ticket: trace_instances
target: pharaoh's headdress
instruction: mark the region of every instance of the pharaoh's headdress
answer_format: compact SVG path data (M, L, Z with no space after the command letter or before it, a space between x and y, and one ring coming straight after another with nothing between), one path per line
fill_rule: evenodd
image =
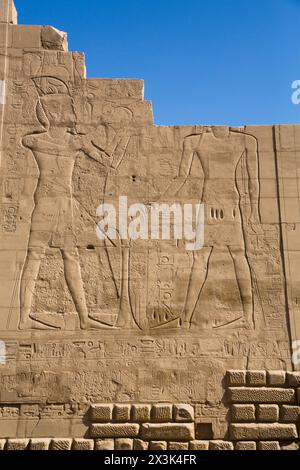
M42 77L34 78L32 80L39 95L41 97L49 95L66 95L70 96L70 92L67 85L61 80L53 77L47 76Z

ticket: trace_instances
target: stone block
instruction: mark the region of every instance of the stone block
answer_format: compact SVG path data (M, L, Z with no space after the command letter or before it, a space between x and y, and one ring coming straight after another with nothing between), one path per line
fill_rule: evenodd
M292 440L298 437L296 426L293 424L283 424L279 423L271 424L266 424L256 423L250 424L245 423L245 424L229 424L230 438L235 441L264 440Z
M290 442L292 443L282 444L281 446L281 450L284 451L298 451L300 447L299 442Z
M72 450L79 451L89 451L94 450L94 440L90 439L74 439L73 442L72 446Z
M227 451L234 450L234 447L232 442L226 441L216 440L214 441L210 441L209 450L214 451Z
M278 441L263 441L258 443L258 450L261 451L268 451L281 450L280 445Z
M244 388L237 387L233 387L228 389L228 401L231 403L271 403L294 403L295 399L295 392L293 389L275 388L258 388L242 387Z
M267 405L261 404L263 405L258 405L257 412L257 417L258 421L263 422L274 422L279 421L279 406L277 405Z
M50 446L50 450L55 451L67 451L71 450L72 444L72 439L52 439L51 442Z
M148 441L187 441L194 440L195 437L194 432L194 424L189 424L170 423L168 424L141 424L141 439Z
M6 444L6 440L5 439L1 439L0 442L0 451L3 450L4 450Z
M267 385L275 387L280 386L284 386L286 382L286 372L284 371L279 370L277 371L267 371Z
M118 404L114 406L113 413L113 421L121 423L126 423L130 422L131 406L131 405L124 404L126 405L120 405Z
M300 387L300 372L287 372L287 381L289 386L292 387Z
M6 445L5 449L8 451L22 451L26 450L29 443L29 439L8 439L6 443Z
M256 442L254 441L240 441L242 442L237 442L235 446L235 450L240 451L256 451Z
M282 405L281 408L281 419L283 422L287 422L291 423L300 421L300 406L296 406Z
M189 444L188 442L184 443L180 442L169 442L168 446L168 450L170 451L174 450L183 451L188 451L189 449Z
M115 441L112 439L97 439L95 442L95 444L94 449L100 451L109 451L114 450Z
M172 408L173 408L171 404L156 404L152 406L151 414L151 418L153 422L160 423L167 423L172 421Z
M235 386L241 387L246 385L246 371L244 370L234 370L230 371L227 371L227 382L228 386L234 387Z
M33 438L30 440L29 449L29 450L34 451L44 451L49 450L51 439Z
M106 424L101 423L97 424L92 424L90 429L90 433L92 438L101 438L105 439L114 438L131 438L138 437L139 433L139 425L134 423L123 423L125 424L117 423L108 423Z
M152 450L159 451L163 451L167 450L167 442L163 441L151 441L149 445L149 450L154 451Z
M90 417L92 422L101 423L106 423L112 421L113 411L113 405L111 404L94 404L96 405L91 405L90 412Z
M196 441L191 441L189 444L189 450L201 451L202 450L209 450L209 441L201 440L194 440Z
M116 439L115 442L115 450L120 451L132 451L133 449L133 439L124 438L122 439Z
M242 404L241 405L237 404L238 405L232 405L231 410L231 416L232 422L255 422L255 406L251 404L246 405Z
M254 387L261 386L265 386L267 382L266 381L266 371L262 370L260 371L247 371L246 376L246 384L249 386Z
M195 416L194 407L188 404L179 404L173 406L173 418L175 422L186 422L184 423L194 422Z
M133 448L133 449L138 451L139 450L148 450L149 446L149 442L143 441L139 439L134 439Z
M137 423L145 423L150 421L151 417L151 405L133 404L131 410L131 421Z

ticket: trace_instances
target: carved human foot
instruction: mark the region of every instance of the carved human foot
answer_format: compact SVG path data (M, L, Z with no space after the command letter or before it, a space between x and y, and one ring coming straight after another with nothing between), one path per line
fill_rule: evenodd
M108 325L98 320L97 320L90 317L83 321L81 321L80 325L81 329L85 330L92 329L99 329L114 330L118 329L117 327L110 325Z
M60 329L59 327L55 327L53 326L47 325L31 317L27 319L20 321L19 325L19 329L22 330L56 330Z

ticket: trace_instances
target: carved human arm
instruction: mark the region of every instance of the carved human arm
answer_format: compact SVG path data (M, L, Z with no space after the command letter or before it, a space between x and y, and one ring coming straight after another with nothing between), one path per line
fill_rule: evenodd
M110 167L114 158L103 149L99 147L92 143L93 142L86 137L88 136L83 136L81 137L77 137L75 143L77 151L81 151L88 157L105 167Z
M190 136L185 139L183 145L183 149L182 156L179 168L178 175L174 178L164 194L170 197L176 196L185 184L191 172L194 156L197 155L202 166L202 162L200 158L198 146L201 140L202 135L197 135L193 136Z
M251 136L247 136L246 143L246 160L247 170L249 178L249 185L248 183L249 190L249 194L251 209L251 213L249 221L252 224L260 224L259 201L259 194L260 190L259 183L258 157L258 147L257 140Z

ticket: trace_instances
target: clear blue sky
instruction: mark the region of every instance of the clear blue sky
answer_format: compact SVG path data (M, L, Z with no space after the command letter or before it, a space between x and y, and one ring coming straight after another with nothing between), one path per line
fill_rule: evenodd
M69 0L15 0L19 15L19 24L49 24L68 32L70 50L85 51L89 77L145 78L146 98L153 101L155 122L162 125L193 124L257 124L300 123L300 107L291 103L291 83L300 78L300 0L87 0L83 1Z

